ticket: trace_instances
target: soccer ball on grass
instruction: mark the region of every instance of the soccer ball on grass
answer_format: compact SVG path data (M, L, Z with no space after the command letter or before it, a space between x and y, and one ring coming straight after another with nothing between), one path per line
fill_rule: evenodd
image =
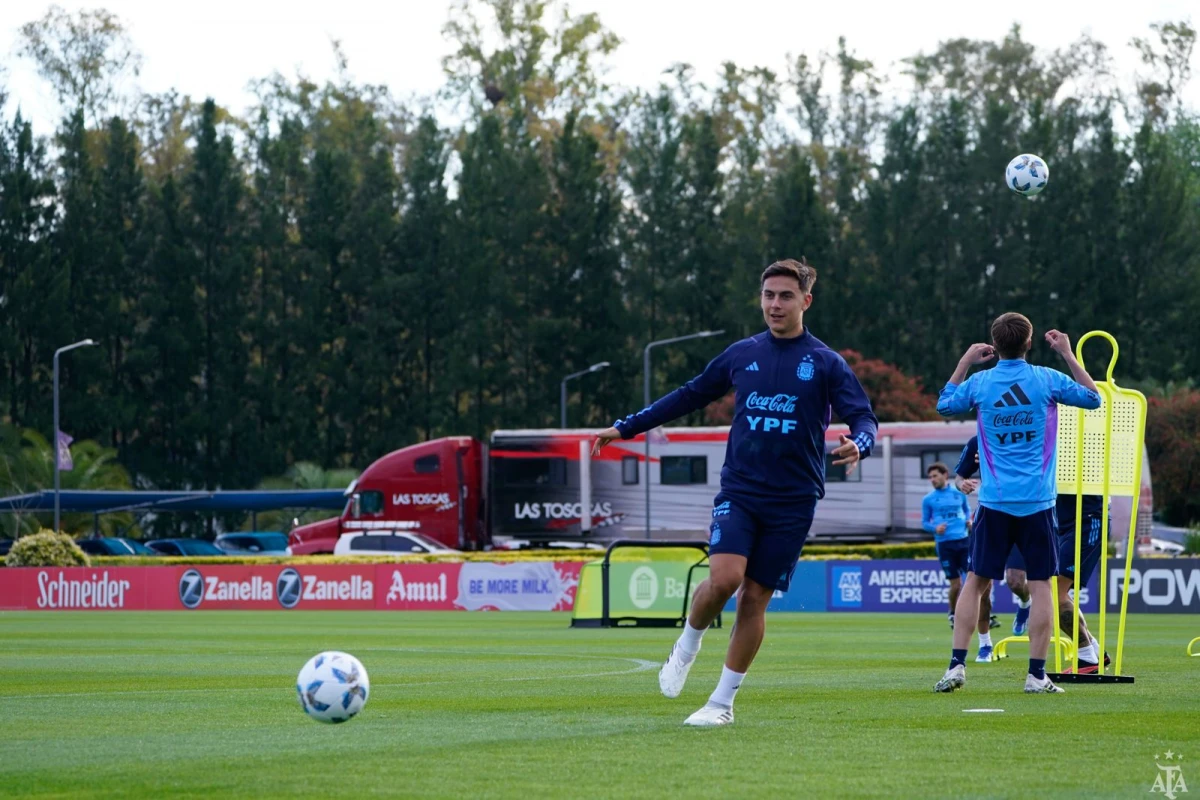
M339 723L347 721L361 711L367 701L369 692L369 680L366 670L356 658L344 652L328 651L316 655L306 663L299 673L296 687L302 709L313 719L326 723Z

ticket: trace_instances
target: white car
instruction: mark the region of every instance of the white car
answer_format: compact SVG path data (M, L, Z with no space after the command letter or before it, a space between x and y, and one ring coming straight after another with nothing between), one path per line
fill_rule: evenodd
M334 550L334 555L386 555L409 554L453 554L461 551L446 546L428 537L418 533L384 530L372 530L368 531L345 533L339 537Z

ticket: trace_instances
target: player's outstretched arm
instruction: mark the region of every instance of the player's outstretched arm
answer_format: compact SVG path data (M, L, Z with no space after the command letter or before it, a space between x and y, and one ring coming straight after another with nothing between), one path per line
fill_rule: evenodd
M599 435L593 447L594 454L611 441L617 439L629 439L697 410L724 396L732 384L732 365L734 354L750 340L744 340L731 346L711 361L701 374L677 389L660 398L648 407L617 422Z

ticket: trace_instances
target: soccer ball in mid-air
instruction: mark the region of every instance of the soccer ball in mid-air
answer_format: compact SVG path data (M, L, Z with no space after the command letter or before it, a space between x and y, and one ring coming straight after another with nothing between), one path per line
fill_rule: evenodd
M1041 192L1047 184L1049 176L1049 170L1044 160L1038 156L1031 154L1022 154L1012 159L1007 166L1005 173L1005 180L1010 189L1026 197L1030 197Z
M369 692L369 680L366 670L356 658L344 652L330 651L318 654L308 661L299 673L296 687L300 702L305 712L312 718L325 723L339 723L347 721L361 711L367 701Z

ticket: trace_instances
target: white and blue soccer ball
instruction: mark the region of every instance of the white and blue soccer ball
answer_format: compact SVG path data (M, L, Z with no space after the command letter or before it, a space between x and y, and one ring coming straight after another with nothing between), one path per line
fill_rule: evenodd
M1045 160L1034 154L1021 154L1011 160L1008 165L1005 172L1005 181L1009 188L1021 195L1031 197L1041 192L1047 184L1049 177L1049 170Z
M316 655L306 663L299 673L296 687L301 706L309 717L324 723L342 723L352 718L362 710L369 696L369 678L363 665L354 656L338 651L328 651Z

